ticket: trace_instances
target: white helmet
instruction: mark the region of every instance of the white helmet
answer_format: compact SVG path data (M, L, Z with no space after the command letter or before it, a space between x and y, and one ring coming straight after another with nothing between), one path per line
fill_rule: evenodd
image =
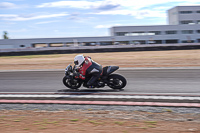
M77 55L76 57L75 55L74 62L74 63L76 67L80 67L85 60L85 59L83 55Z

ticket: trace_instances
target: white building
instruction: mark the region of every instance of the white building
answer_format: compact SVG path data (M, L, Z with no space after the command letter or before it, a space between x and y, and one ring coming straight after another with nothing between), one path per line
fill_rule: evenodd
M72 44L87 45L91 44L106 45L118 43L119 44L161 44L192 43L200 43L200 6L178 6L168 10L168 17L169 25L162 25L140 26L117 26L110 28L111 36L103 37L80 37L58 38L46 38L24 39L0 39L0 49L20 48L35 47L40 46L44 47L55 46L64 46Z
M199 43L200 41L200 6L178 6L168 10L168 19L169 25L164 25L144 26L120 26L112 27L111 30L111 35L113 36L130 37L132 38L128 41L134 42L138 42L142 44L153 43L159 44L162 43L162 44L167 43Z
M168 21L169 25L190 24L200 24L200 6L178 6L173 8L169 10L168 11Z

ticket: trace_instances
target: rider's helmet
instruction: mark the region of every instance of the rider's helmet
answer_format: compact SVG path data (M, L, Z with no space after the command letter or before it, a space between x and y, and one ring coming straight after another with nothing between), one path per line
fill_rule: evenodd
M82 55L77 55L76 57L75 55L74 62L74 63L76 67L80 67L83 63L85 60L84 56Z

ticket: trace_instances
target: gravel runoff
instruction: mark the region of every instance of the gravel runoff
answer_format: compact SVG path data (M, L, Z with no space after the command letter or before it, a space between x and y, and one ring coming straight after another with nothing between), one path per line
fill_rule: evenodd
M200 109L198 108L193 108L175 107L159 107L141 106L108 106L90 105L75 105L57 104L0 104L0 110L41 110L52 111L69 110L106 110L113 111L111 110L126 111L140 111L156 113L160 113L166 110L169 110L175 113L187 113L200 114Z

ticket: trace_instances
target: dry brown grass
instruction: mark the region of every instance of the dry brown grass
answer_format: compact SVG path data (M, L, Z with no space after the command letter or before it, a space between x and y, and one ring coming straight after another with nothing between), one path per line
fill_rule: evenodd
M14 110L12 111L6 110L0 112L0 132L3 133L114 133L174 133L199 133L200 129L199 124L199 116L194 114L184 114L164 113L166 112L160 113L142 112L138 111L133 112L127 111L128 112L118 111L85 111L87 110L81 111L56 111L52 112L52 111L20 111ZM194 121L187 121L188 117ZM156 121L152 121L151 119L156 119ZM140 116L140 119L137 119L137 117Z
M200 50L175 50L173 51L153 51L131 52L123 52L101 53L83 53L84 55L91 56L93 60L103 65L103 66L110 65L117 65L121 67L199 67L200 65ZM51 55L40 55L18 56L8 56L0 57L0 70L12 70L33 69L61 69L65 68L68 64L72 64L74 58L76 54L55 54Z

